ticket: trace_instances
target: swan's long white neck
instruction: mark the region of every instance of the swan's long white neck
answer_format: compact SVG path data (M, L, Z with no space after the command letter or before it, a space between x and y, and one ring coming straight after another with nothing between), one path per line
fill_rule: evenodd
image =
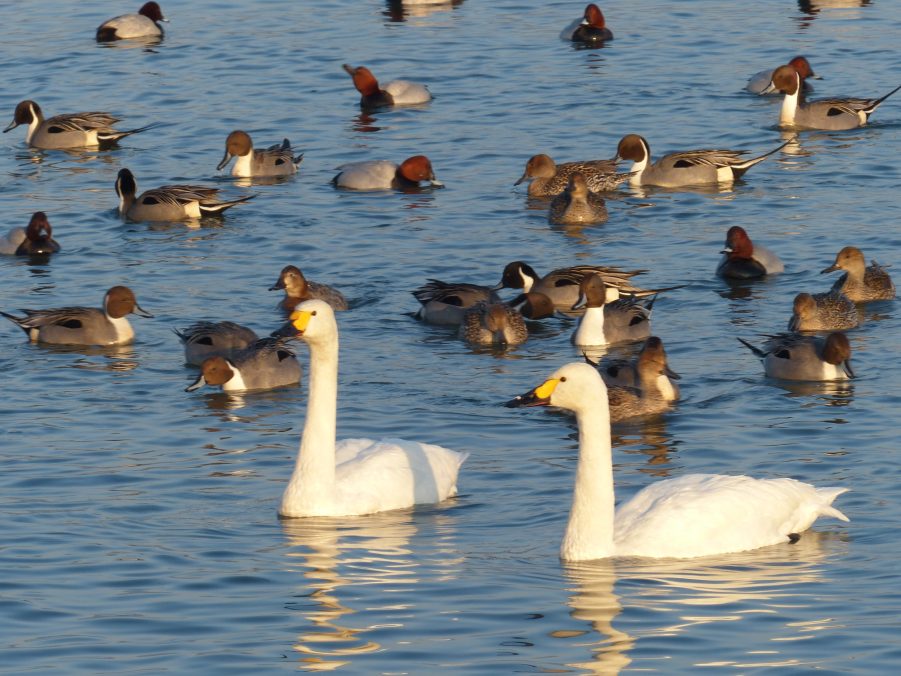
M326 515L331 513L335 502L335 455L338 366L338 335L319 337L308 342L310 351L309 392L306 419L295 468L283 497L279 512L284 516Z
M606 388L602 387L583 398L580 410L575 411L579 429L579 455L571 510L560 553L563 560L589 560L609 557L614 554L614 523L615 505L609 411Z
M782 105L780 116L780 123L783 125L793 125L798 105L801 88L801 84L798 80L798 86L794 94L785 94Z

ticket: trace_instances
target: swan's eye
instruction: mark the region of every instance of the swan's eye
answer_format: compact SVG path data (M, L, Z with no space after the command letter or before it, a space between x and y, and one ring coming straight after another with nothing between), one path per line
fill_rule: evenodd
M561 377L560 380L560 382L566 382L566 377Z
M316 316L317 312L316 311L312 311L311 314L311 316Z

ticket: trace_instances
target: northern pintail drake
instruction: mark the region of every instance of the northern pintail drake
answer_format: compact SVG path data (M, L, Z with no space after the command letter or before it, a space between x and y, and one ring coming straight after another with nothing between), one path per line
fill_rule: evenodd
M154 317L139 306L132 290L124 286L114 286L107 291L104 297L102 310L77 306L43 310L20 309L27 316L19 318L4 312L0 313L21 328L32 342L59 344L108 346L128 344L133 341L134 332L125 315L133 313L143 317Z
M221 386L223 391L237 391L270 389L295 384L301 381L301 367L294 353L286 344L283 338L266 337L253 342L245 348L236 352L229 358L218 356L209 357L202 362L200 375L185 391L193 391L206 385Z
M200 366L206 359L216 356L230 358L236 353L244 349L259 340L259 336L250 328L230 321L211 322L207 321L199 321L182 330L173 329L183 344L186 363L195 366Z
M655 482L642 489L629 500L615 506L610 416L607 389L596 368L583 362L564 365L540 385L508 402L507 407L555 406L574 412L579 430L579 451L570 513L559 556L565 561L578 561L617 557L689 558L750 550L770 545L793 543L820 516L831 516L847 522L847 517L830 504L847 488L820 488L788 478L756 479L745 476L693 474Z
M565 192L573 173L578 172L584 176L590 191L595 192L611 191L624 182L629 180L630 174L616 172L616 162L611 159L556 164L552 158L545 154L540 154L531 157L527 162L524 173L513 185L517 185L529 179L528 192L529 197L552 197Z
M468 309L481 302L493 304L501 302L500 297L490 287L464 283L449 283L434 279L429 279L426 284L411 292L421 305L416 314L416 318L430 323L442 325L460 325L463 321L465 313Z
M310 353L308 404L297 459L278 511L284 517L331 516L353 516L411 507L418 504L434 504L456 495L459 468L469 455L432 444L393 438L377 440L359 438L336 441L339 347L339 335L334 313L328 304L320 300L309 300L300 304L291 318L297 336L309 345Z
M122 138L153 128L156 124L125 131L118 131L111 126L121 119L106 112L85 112L58 115L45 120L40 105L31 100L24 100L16 106L12 122L4 130L4 134L20 125L28 125L26 135L26 144L32 147L42 149L69 149L112 145Z
M4 238L0 238L0 253L4 254L26 256L48 255L60 251L60 246L52 236L52 228L44 212L40 211L33 214L27 228L13 227Z
M586 6L581 23L573 32L570 39L574 42L583 43L589 45L598 45L606 41L613 39L613 34L606 26L605 19L600 9L596 4L593 3Z
M117 16L106 21L97 28L96 35L96 41L103 42L125 39L147 37L162 37L164 31L158 22L167 22L158 3L152 1L144 4L137 13Z
M492 288L496 291L505 288L520 289L525 293L534 292L541 293L550 298L556 309L571 314L573 306L580 298L580 284L585 276L595 273L602 274L608 290L607 302L618 300L621 294L645 297L678 287L646 290L633 286L630 279L636 275L646 272L646 270L625 271L618 267L606 266L580 265L556 269L542 277L528 264L522 261L514 261L505 266L500 282Z
M845 130L864 126L868 121L869 117L883 101L898 91L901 87L897 87L885 95L877 99L845 98L820 99L808 102L801 101L800 76L791 65L782 65L774 71L770 88L785 93L780 114L780 126L824 130Z
M348 310L348 304L343 294L336 289L325 284L307 280L301 270L292 264L283 268L276 283L271 286L268 290L285 290L285 296L279 304L280 308L289 313L293 311L298 304L306 300L319 299L328 303L333 310L340 311Z
M747 160L743 157L748 151L722 150L695 150L670 153L651 164L649 144L644 138L636 134L628 134L619 141L617 152L617 159L633 161L630 183L635 186L646 185L674 188L696 185L728 184L739 178L750 168L785 147L792 139L759 156Z
M737 339L763 360L766 376L787 380L806 381L826 381L845 380L855 377L850 364L851 348L847 336L839 332L830 334L825 338L791 333L771 336L762 349L741 338Z
M579 346L595 346L641 340L650 336L650 316L654 298L646 305L636 298L618 299L608 303L608 289L601 274L591 273L584 276L580 282L578 300L572 305L571 310L585 310L580 318L578 326L572 337L573 344Z
M548 217L549 222L553 224L569 225L602 223L607 221L608 215L604 199L596 193L590 191L585 176L580 172L574 172L570 177L567 189L552 200L549 210Z
M523 318L519 311L510 305L503 303L490 303L480 302L466 310L459 331L460 338L472 344L479 345L516 345L525 342L528 337L528 331Z
M237 159L231 170L232 175L238 177L269 177L288 176L296 173L303 158L303 154L294 156L290 142L286 137L281 144L276 144L262 150L254 150L251 138L245 131L235 130L229 134L226 140L225 153L221 161L217 166L217 170L222 170L233 157Z
M397 80L391 81L380 87L378 81L368 68L361 66L355 68L347 64L343 64L344 70L351 75L355 87L361 95L360 104L361 108L369 111L384 107L417 105L429 102L433 96L425 85L405 80Z
M340 173L333 178L332 183L337 187L354 190L371 191L397 189L406 190L419 188L421 182L427 182L436 188L443 185L435 176L430 160L425 155L417 155L408 158L399 165L386 160L364 161L345 164L339 167Z
M755 74L749 79L745 89L749 92L758 95L776 94L776 90L770 87L770 85L775 69L766 69ZM802 93L808 93L814 90L808 79L823 79L815 74L808 60L803 56L799 55L790 60L788 63L799 75L802 85Z
M834 291L816 294L802 293L798 294L793 301L793 312L788 324L788 331L829 331L849 329L859 325L860 318L855 304L842 293Z
M868 268L863 254L858 248L851 246L846 246L836 254L835 263L820 272L826 274L840 269L845 271L833 285L832 290L843 294L853 302L865 302L879 300L887 300L895 298L895 287L888 272L874 260Z
M784 271L784 265L777 255L763 245L752 242L746 231L740 226L731 226L727 232L724 248L720 251L723 255L716 269L716 274L724 278L737 279L752 279Z
M121 216L136 221L180 221L218 215L231 207L252 199L256 195L251 195L228 201L218 200L219 189L190 185L166 185L146 191L137 196L137 186L135 178L130 169L124 168L119 171L115 186L116 192L119 197L119 212Z
M608 388L612 386L645 389L656 392L656 395L668 402L679 400L680 394L679 387L674 381L682 378L670 368L662 340L655 336L650 336L646 340L635 360L605 360L598 366L600 374ZM639 365L642 360L660 365L661 369L651 382L647 378L643 381ZM643 375L648 376L649 371Z

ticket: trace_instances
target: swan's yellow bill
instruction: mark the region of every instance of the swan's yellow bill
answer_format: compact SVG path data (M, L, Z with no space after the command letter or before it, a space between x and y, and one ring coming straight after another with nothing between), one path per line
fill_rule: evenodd
M314 313L309 311L294 311L289 318L292 322L292 324L301 334L305 331L310 319Z
M559 379L552 379L554 378L548 380L534 390L535 398L542 400L548 400L559 383Z

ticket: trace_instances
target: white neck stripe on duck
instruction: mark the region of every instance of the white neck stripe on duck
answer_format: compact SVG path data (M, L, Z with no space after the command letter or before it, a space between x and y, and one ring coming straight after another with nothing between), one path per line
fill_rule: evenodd
M780 114L780 123L784 125L793 125L799 101L799 97L801 89L801 83L798 74L795 72L796 88L794 94L785 93Z

